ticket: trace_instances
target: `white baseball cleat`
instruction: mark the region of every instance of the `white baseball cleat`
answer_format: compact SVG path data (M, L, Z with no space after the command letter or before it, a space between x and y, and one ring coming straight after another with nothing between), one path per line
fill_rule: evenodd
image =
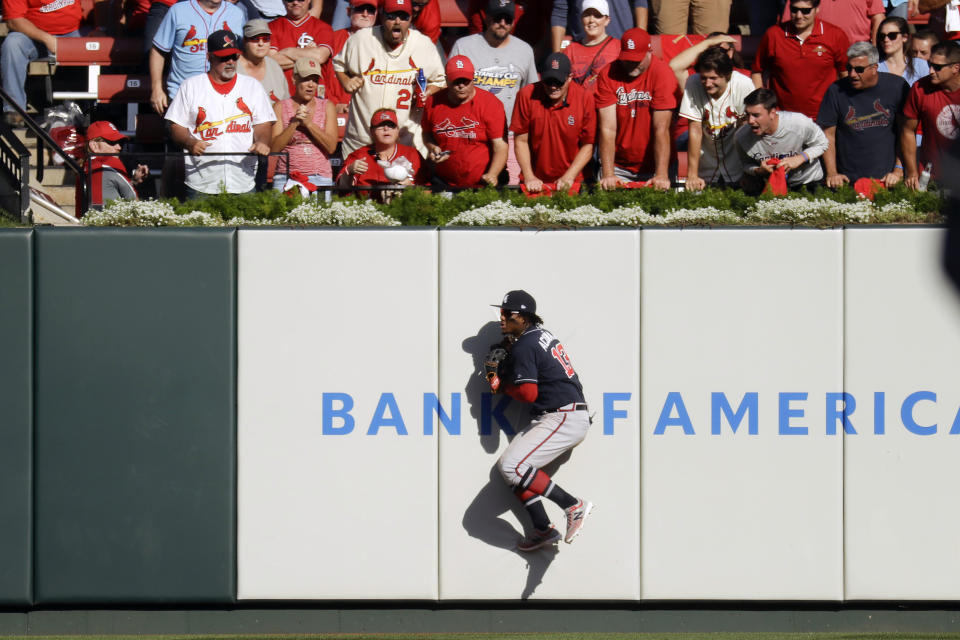
M592 510L594 505L588 501L581 500L575 505L565 510L567 520L566 533L564 537L564 541L569 544L578 536L581 531L584 521Z
M559 531L551 524L547 530L543 531L534 530L531 534L522 538L518 544L517 549L525 552L537 550L545 546L558 543L561 537Z

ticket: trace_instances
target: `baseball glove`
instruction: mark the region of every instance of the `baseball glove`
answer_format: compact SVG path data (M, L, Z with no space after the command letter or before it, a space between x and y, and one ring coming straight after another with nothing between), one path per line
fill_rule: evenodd
M506 349L499 345L495 345L488 354L484 357L484 371L493 393L497 392L500 385L500 381L499 377L501 364L507 359L508 353Z

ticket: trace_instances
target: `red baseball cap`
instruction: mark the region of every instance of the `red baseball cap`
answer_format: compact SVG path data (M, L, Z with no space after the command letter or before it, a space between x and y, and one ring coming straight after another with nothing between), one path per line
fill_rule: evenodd
M378 0L350 0L349 5L353 8L366 5L372 6L376 9L378 4L379 4Z
M118 131L113 123L106 121L96 121L91 124L87 130L86 136L88 140L99 138L112 142L117 142L129 138Z
M407 13L408 15L412 15L412 11L411 0L384 0L383 7L384 13L403 12Z
M385 122L391 122L395 125L399 125L397 116L394 110L390 109L381 109L373 114L370 125L371 129L376 127Z
M620 60L642 62L648 52L652 50L651 45L651 38L647 31L641 28L631 28L624 32L621 39L621 47L619 57Z
M475 69L469 58L463 55L456 55L449 59L445 68L445 72L448 83L452 83L457 80L462 79L474 79Z

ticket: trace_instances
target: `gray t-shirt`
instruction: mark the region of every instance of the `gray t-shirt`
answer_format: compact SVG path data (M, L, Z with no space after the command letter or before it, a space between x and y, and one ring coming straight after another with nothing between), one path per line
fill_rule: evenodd
M818 181L823 179L824 173L819 159L828 148L828 141L824 133L809 117L797 112L780 111L777 130L769 136L756 136L748 125L737 131L735 138L741 153L745 170L749 174L763 162L771 158L782 158L805 152L810 160L787 174L787 184L791 187Z
M482 34L474 34L458 39L454 44L449 56L464 55L470 59L475 68L475 85L495 95L503 103L509 127L516 97L520 89L527 85L536 83L538 79L533 50L527 43L511 35L501 47L491 47Z
M271 104L274 104L290 97L288 83L282 68L274 59L268 57L263 60L266 67L265 75L261 82L270 100ZM249 75L244 67L238 64L237 69L238 73L245 75Z
M105 167L98 172L101 178L102 200L104 204L111 200L122 199L137 199L137 195L129 181L117 171L109 167Z

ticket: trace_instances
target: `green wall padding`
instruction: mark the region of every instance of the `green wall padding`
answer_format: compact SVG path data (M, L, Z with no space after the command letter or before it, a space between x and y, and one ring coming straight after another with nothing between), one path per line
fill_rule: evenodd
M37 604L231 602L235 593L235 405L236 337L235 234L233 230L83 229L41 229L36 231L36 479L35 596Z
M29 605L32 600L31 576L32 572L32 390L33 327L32 231L28 229L0 230L0 379L0 605Z

